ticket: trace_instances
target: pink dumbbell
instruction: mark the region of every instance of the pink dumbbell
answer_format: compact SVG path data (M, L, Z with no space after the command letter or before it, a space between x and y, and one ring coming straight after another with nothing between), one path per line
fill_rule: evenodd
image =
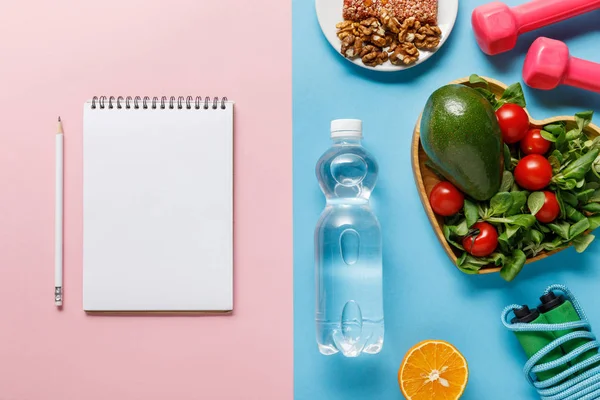
M600 0L533 0L512 8L500 2L494 2L475 8L472 14L472 24L476 39L482 51L490 56L511 50L516 44L518 35L592 11L600 7Z
M549 90L554 88L561 84L573 86L592 91L600 92L600 64L576 58L570 56L568 46L561 41L540 37L534 41L527 54L524 65L523 72L523 79L528 86L538 89Z

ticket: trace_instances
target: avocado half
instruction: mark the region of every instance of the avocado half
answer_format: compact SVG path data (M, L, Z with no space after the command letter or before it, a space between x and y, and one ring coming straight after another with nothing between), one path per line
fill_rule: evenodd
M425 152L435 167L444 177L467 195L478 201L488 200L497 193L500 187L504 165L502 134L492 105L477 91L467 86L458 84L451 84L439 88L430 95L423 112L420 127L420 140Z

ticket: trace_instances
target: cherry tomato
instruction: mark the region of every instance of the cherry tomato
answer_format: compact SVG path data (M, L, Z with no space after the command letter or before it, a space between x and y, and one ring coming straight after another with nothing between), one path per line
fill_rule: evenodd
M435 213L442 216L450 216L459 212L464 207L464 195L453 185L449 182L445 181L437 184L433 189L430 195L430 204Z
M518 185L527 190L533 191L542 189L548 185L552 178L552 167L548 160L542 156L537 154L532 154L526 156L520 160L515 169L515 179Z
M496 111L496 115L501 129L504 142L510 144L520 141L526 134L529 128L529 117L523 108L517 104L507 103Z
M537 220L543 223L549 223L553 221L557 218L560 213L560 207L557 199L554 193L548 191L544 191L545 199L543 207L537 212L535 216Z
M490 224L486 222L477 222L472 227L473 231L478 229L479 233L469 235L463 238L462 243L465 250L470 254L477 257L486 257L493 253L497 247L498 243L498 235L496 229Z
M521 141L520 146L523 153L528 154L538 154L542 155L548 152L552 143L541 136L541 129L532 129L527 132L525 136Z

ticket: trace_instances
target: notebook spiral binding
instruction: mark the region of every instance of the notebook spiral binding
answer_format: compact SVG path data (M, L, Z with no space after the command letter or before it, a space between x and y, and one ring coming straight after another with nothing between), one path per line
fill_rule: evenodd
M219 98L215 97L211 100L210 96L203 99L200 95L196 97L190 96L185 97L183 96L176 97L172 96L168 99L165 95L160 98L156 97L151 98L147 96L142 97L138 96L133 97L129 96L125 97L121 96L94 96L91 103L91 109L110 109L168 109L207 109L211 108L215 110L219 108L219 101L221 109L226 109L225 103L227 102L227 97Z

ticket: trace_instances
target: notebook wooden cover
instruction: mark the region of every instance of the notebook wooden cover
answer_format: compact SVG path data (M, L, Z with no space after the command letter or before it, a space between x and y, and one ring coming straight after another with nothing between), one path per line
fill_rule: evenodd
M112 98L95 98L84 105L83 173L84 201L83 250L83 309L89 312L225 312L233 310L233 102L219 99L188 98L118 99Z

